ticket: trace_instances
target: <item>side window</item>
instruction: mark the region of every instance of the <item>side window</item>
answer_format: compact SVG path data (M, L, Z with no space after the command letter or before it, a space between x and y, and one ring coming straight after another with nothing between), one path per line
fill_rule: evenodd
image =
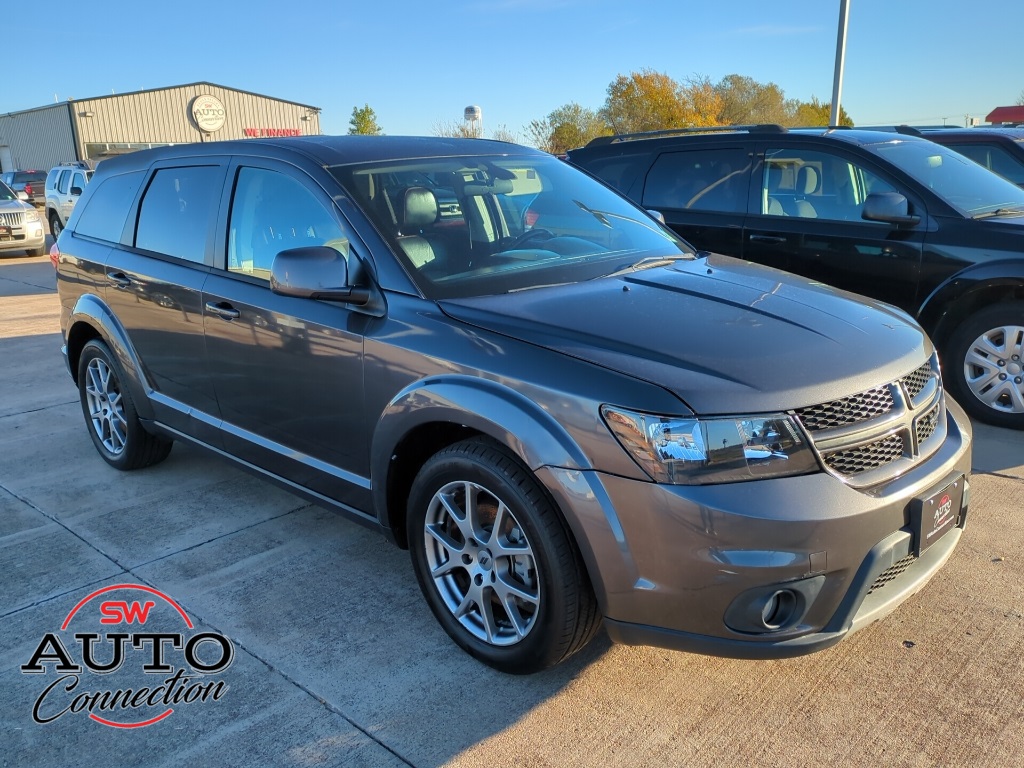
M994 145L972 143L968 144L948 144L949 147L964 155L985 167L1019 185L1024 185L1024 164L1001 147Z
M643 204L646 208L703 210L730 213L742 213L746 211L747 188L750 165L748 154L743 149L733 148L664 153L658 157L648 174L643 195Z
M84 190L86 183L84 174L77 172L74 175L71 185L71 189L78 188Z
M293 248L324 245L334 248L347 257L349 249L349 239L331 214L303 184L286 174L260 168L242 167L238 173L230 214L228 240L228 270L267 279L275 256L281 251Z
M85 207L76 209L78 216L74 229L76 234L92 237L111 242L119 242L124 228L128 213L145 175L143 170L107 178L94 190Z
M62 194L67 194L69 186L70 171L61 171L57 185L58 191Z
M140 209L135 242L136 247L199 263L204 262L210 225L214 217L221 188L222 169L213 165L157 169L144 195Z
M766 152L761 179L761 213L765 215L852 221L860 221L863 203L871 192L895 192L895 188L868 170L844 158L824 152L809 150L770 150Z
M640 169L646 165L647 159L647 154L632 154L628 155L618 155L597 160L587 164L586 170L590 173L624 194L629 190Z

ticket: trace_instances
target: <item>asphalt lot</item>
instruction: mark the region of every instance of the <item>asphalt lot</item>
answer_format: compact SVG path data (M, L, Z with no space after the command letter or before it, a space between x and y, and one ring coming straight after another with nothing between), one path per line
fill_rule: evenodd
M48 260L8 255L0 257L0 574L0 756L2 766L133 765L357 766L518 765L764 765L1002 766L1020 764L1024 730L1024 435L977 426L971 516L963 541L946 567L917 595L884 620L817 655L776 662L740 661L612 645L602 633L584 652L556 670L527 678L508 677L477 664L453 645L435 622L418 591L407 555L375 535L188 446L176 445L168 461L147 470L119 474L100 460L87 435L74 386L63 367L53 272ZM55 631L78 601L107 585L146 585L174 598L200 629L227 635L236 650L233 663L221 675L229 687L220 701L179 707L167 720L132 730L110 728L73 712L43 726L32 721L32 706L49 678L20 672L46 633Z

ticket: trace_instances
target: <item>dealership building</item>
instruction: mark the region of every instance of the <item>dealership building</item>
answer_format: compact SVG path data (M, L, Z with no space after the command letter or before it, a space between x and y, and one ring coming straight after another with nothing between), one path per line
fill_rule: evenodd
M72 161L86 161L93 164L107 157L146 148L184 143L266 137L312 135L320 133L320 108L204 82L82 99L74 99L32 109L0 114L0 170L32 169L47 170L56 165Z

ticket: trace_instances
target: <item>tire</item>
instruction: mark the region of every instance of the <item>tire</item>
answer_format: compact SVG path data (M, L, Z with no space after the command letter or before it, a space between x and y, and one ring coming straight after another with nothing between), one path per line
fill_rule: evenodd
M419 471L410 493L407 518L412 562L421 590L437 620L453 640L473 657L500 671L513 674L530 674L557 664L585 646L599 628L601 619L585 568L566 525L530 472L502 447L483 439L472 439L452 445L430 458Z
M993 425L1024 430L1024 320L1024 301L1012 301L994 305L979 311L965 319L950 338L944 363L947 388L971 416Z
M120 366L106 345L98 340L91 340L84 346L79 360L78 377L80 400L89 433L98 452L107 463L119 470L134 470L155 464L167 458L173 445L171 441L149 433L142 427Z
M49 226L52 237L56 240L59 236L63 228L58 215L54 212L51 212L49 218Z
M40 248L30 249L26 251L29 256L34 257L40 257L46 255L47 252L44 246Z

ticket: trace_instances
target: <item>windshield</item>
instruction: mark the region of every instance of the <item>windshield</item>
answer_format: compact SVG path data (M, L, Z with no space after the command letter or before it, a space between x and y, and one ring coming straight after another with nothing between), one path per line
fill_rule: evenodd
M403 262L426 297L449 298L494 294L601 277L641 262L693 257L693 249L649 215L585 174L552 156L530 155L431 158L334 167L330 169L366 213Z
M990 215L996 212L1024 212L1024 190L959 153L925 140L916 141L898 140L869 147L875 152L929 188L937 195L963 215L970 217Z

